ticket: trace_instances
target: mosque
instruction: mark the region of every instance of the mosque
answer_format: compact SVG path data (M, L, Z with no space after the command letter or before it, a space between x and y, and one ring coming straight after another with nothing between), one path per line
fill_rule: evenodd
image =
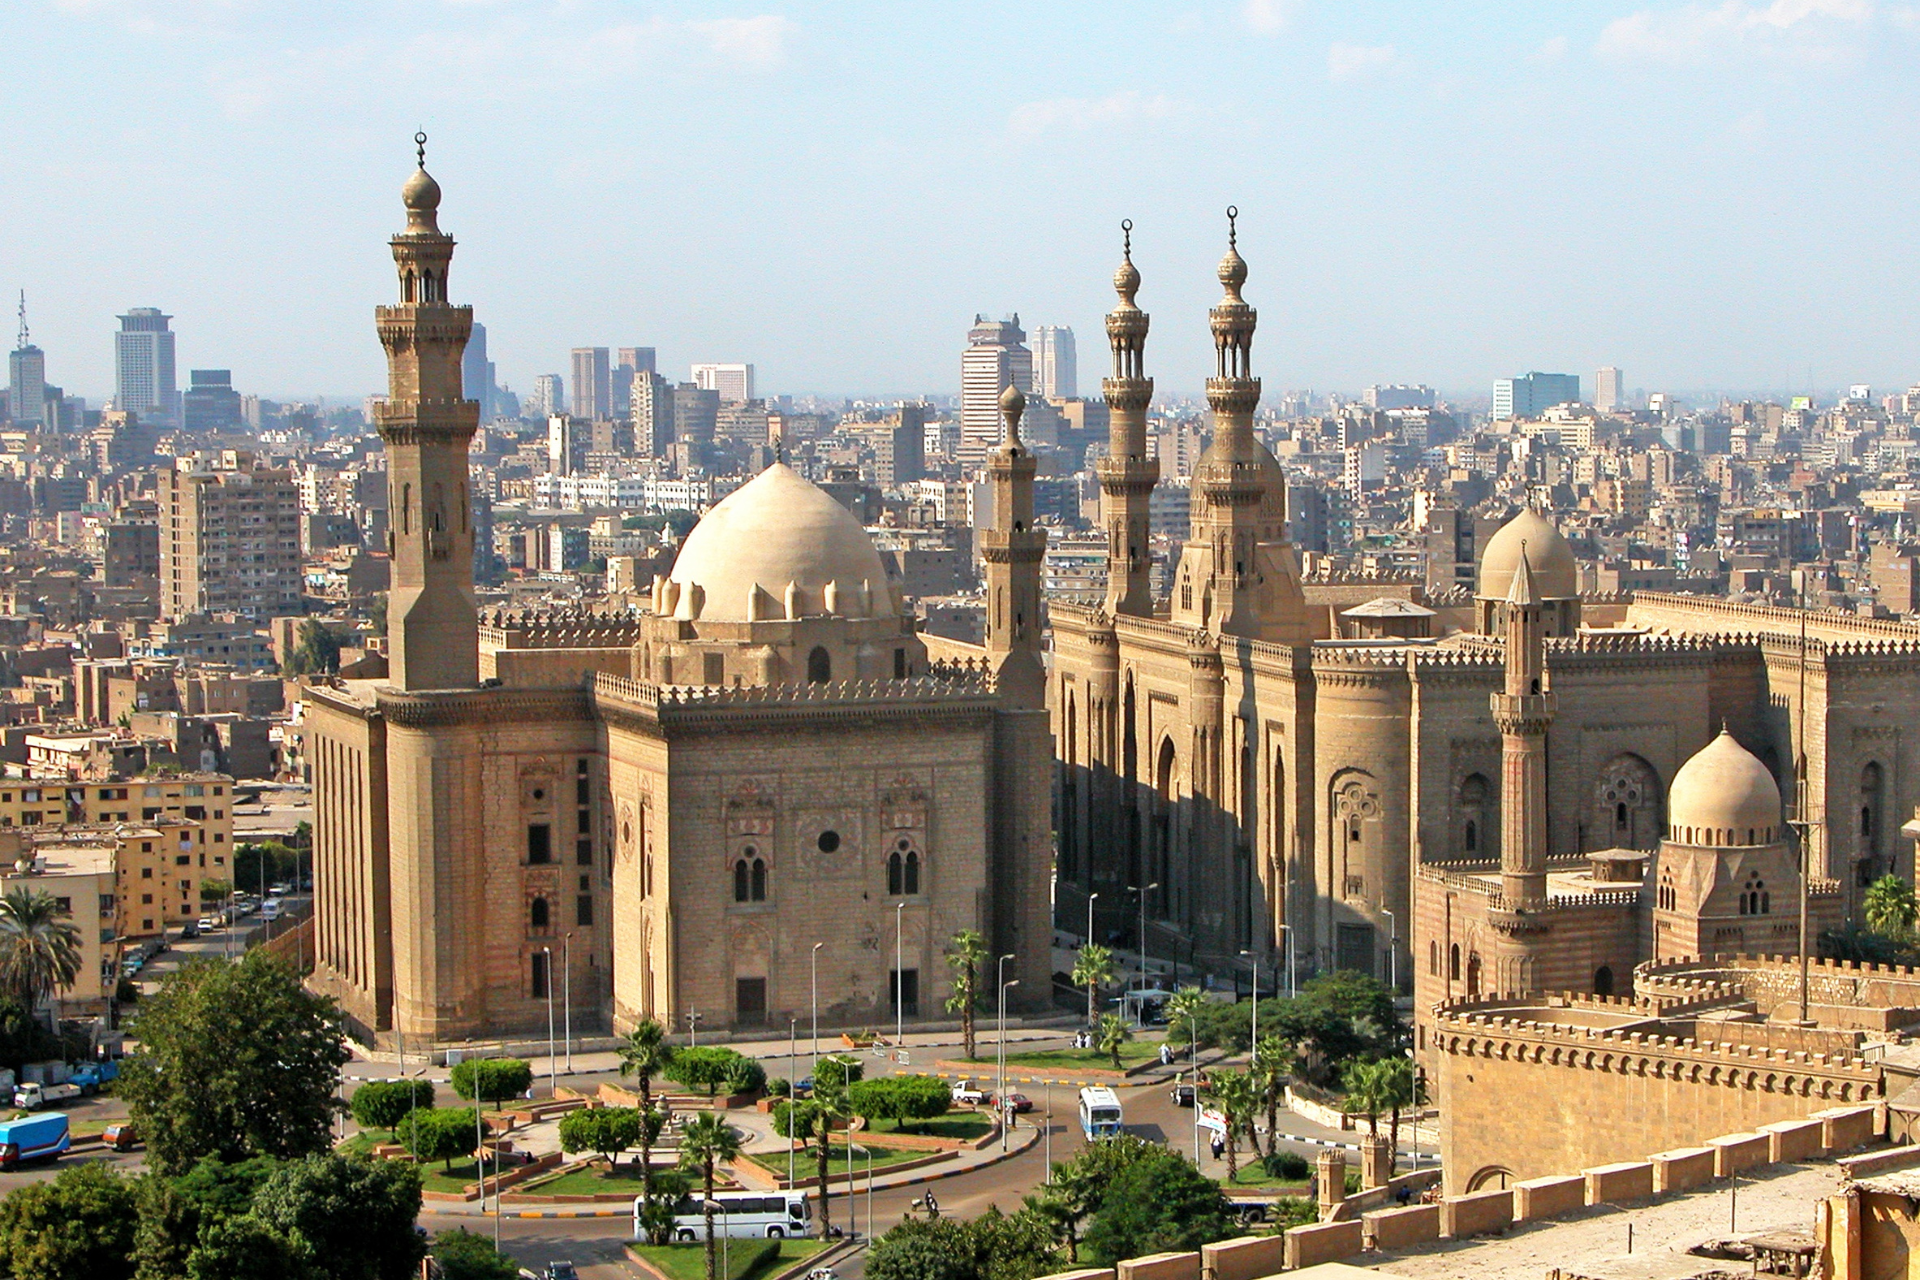
M576 1026L625 1028L650 1015L681 1031L789 1023L879 1026L941 1014L952 983L944 954L954 933L976 929L1007 965L1015 1007L1047 1001L1051 847L1040 581L1046 534L1033 525L1034 459L1019 437L1020 394L1003 399L1006 439L987 459L998 520L981 535L992 604L985 646L945 661L931 656L868 534L841 504L786 465L776 464L705 514L643 611L615 616L479 616L473 594L467 456L478 408L463 396L460 369L472 312L447 300L453 240L438 228L439 188L423 165L402 190L408 225L392 241L401 298L376 314L390 366L390 393L377 412L392 494L388 672L312 690L305 725L315 789L316 988L338 998L358 1036L421 1046L545 1029L558 999Z

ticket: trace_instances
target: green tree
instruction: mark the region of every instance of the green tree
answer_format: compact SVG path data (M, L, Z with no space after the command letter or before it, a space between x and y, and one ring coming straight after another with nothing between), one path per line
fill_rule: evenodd
M201 904L205 906L221 903L233 890L232 882L224 879L212 878L200 881L199 893Z
M1862 900L1867 926L1874 932L1897 942L1907 943L1913 941L1916 919L1920 914L1913 887L1898 875L1888 874L1874 881L1868 888Z
M413 1226L422 1204L420 1173L412 1164L326 1154L288 1162L275 1171L255 1194L252 1215L267 1227L304 1244L323 1265L328 1280L407 1280L416 1275L426 1248Z
M767 1077L764 1067L756 1060L743 1056L738 1055L725 1066L722 1081L731 1095L750 1095L760 1092L765 1086Z
M670 1066L677 1050L667 1042L665 1026L655 1018L646 1017L641 1019L618 1047L620 1061L619 1072L622 1077L632 1076L636 1082L636 1091L643 1120L640 1136L643 1210L651 1206L653 1194L652 1145L660 1130L663 1119L653 1105L652 1081Z
M952 992L945 1002L945 1010L961 1016L964 1055L969 1061L976 1058L976 1027L975 1018L979 997L980 968L988 953L983 937L976 929L964 929L952 935L945 957L952 973Z
M1253 1119L1259 1104L1259 1093L1250 1072L1215 1070L1209 1076L1209 1093L1225 1119L1225 1141L1229 1183L1238 1175L1238 1140L1242 1133L1252 1135Z
M1390 1104L1389 1061L1357 1060L1346 1063L1343 1074L1343 1083L1346 1093L1343 1108L1347 1113L1366 1116L1370 1135L1378 1137L1378 1117Z
M1048 1224L1037 1212L1025 1208L1009 1216L990 1206L984 1215L970 1221L949 1218L905 1220L874 1243L865 1272L871 1280L1030 1280L1056 1270L1062 1260Z
M306 1241L277 1230L251 1214L207 1223L202 1229L186 1263L185 1280L329 1280L337 1273L318 1263Z
M1111 982L1117 973L1111 949L1089 941L1079 949L1071 976L1074 986L1084 986L1087 991L1087 1017L1089 1029L1096 1026L1095 1005L1097 988Z
M248 1213L254 1193L279 1164L273 1157L260 1156L233 1164L210 1156L179 1177L147 1176L136 1183L138 1210L134 1250L135 1280L182 1280L202 1232L210 1226Z
M414 1159L424 1161L442 1159L444 1169L451 1173L452 1160L476 1152L476 1138L473 1111L463 1108L429 1109L411 1111L403 1115L393 1130L394 1139L405 1146Z
M455 1065L451 1073L451 1082L458 1098L497 1105L504 1100L520 1097L531 1088L533 1076L530 1064L524 1060L498 1058L494 1059L467 1059Z
M283 674L288 677L336 672L339 668L343 638L315 618L307 618L299 625L295 647L284 665Z
M52 997L57 990L71 985L80 971L80 933L54 895L42 889L20 886L0 894L0 985L30 1011Z
M431 1254L440 1269L442 1280L519 1280L519 1268L511 1258L497 1250L490 1239L460 1228L439 1233L432 1241Z
M721 1085L729 1083L729 1073L737 1069L735 1064L746 1061L738 1051L718 1046L699 1046L678 1049L663 1074L690 1089L701 1088L711 1097Z
M397 1081L373 1081L360 1085L350 1099L350 1110L356 1123L364 1129L385 1129L391 1131L411 1111L433 1108L435 1100L435 1088L432 1081L424 1079Z
M1085 1233L1087 1260L1098 1266L1111 1266L1123 1259L1161 1252L1185 1252L1238 1234L1230 1206L1217 1185L1182 1156L1168 1148L1154 1146L1153 1151L1121 1169L1106 1187Z
M1257 1045L1250 1063L1250 1070L1265 1111L1267 1135L1266 1154L1271 1158L1277 1152L1278 1113L1294 1063L1295 1057L1292 1045L1279 1036L1265 1036Z
M0 1200L0 1265L16 1280L132 1280L134 1236L138 1208L134 1186L111 1167L97 1162L68 1167L50 1182L22 1185Z
M1053 1166L1047 1181L1027 1203L1051 1223L1067 1247L1069 1263L1078 1257L1079 1226L1098 1210L1110 1185L1120 1173L1137 1162L1151 1158L1163 1148L1134 1134L1123 1133L1100 1142L1087 1144L1070 1160Z
M705 1280L714 1280L716 1255L713 1207L717 1166L737 1158L742 1150L739 1135L720 1115L710 1112L694 1117L681 1130L680 1157L682 1167L699 1174L704 1188L703 1211L705 1242Z
M245 842L236 848L234 859L234 882L239 888L265 895L272 884L293 881L298 871L300 856L297 850L279 841Z
M849 1103L851 1111L871 1122L884 1119L896 1121L904 1128L909 1121L932 1119L947 1113L951 1105L951 1091L946 1082L936 1077L920 1074L907 1074L858 1081L849 1088Z
M813 1094L809 1104L815 1146L822 1238L830 1236L831 1228L829 1165L834 1127L845 1125L852 1118L851 1089L863 1076L863 1065L859 1059L838 1055L830 1055L820 1060L816 1069ZM848 1172L850 1195L853 1176L851 1157L849 1153ZM849 1135L848 1148L850 1154L852 1145Z
M209 1154L233 1161L257 1154L297 1157L329 1149L340 1067L349 1059L335 1002L305 991L290 966L256 948L236 964L215 958L189 961L142 1004L135 1030L140 1050L126 1060L115 1090L128 1102L132 1120L147 1143L149 1167L161 1174L179 1174Z
M1200 1017L1210 1002L1198 987L1188 986L1179 988L1168 1000L1165 1009L1168 1028L1167 1039L1170 1044L1190 1044L1196 1053L1199 1046L1195 1041Z
M1390 1114L1389 1149L1398 1152L1401 1111L1414 1107L1423 1101L1424 1090L1420 1085L1412 1060L1400 1054L1381 1061L1381 1100Z
M1132 1030L1126 1020L1118 1014L1108 1013L1100 1019L1098 1031L1098 1050L1109 1057L1115 1071L1123 1069L1122 1050L1132 1038Z
M559 1130L562 1149L569 1154L590 1150L607 1159L610 1169L616 1166L617 1155L639 1143L642 1129L642 1113L635 1108L595 1107L570 1112L561 1118Z

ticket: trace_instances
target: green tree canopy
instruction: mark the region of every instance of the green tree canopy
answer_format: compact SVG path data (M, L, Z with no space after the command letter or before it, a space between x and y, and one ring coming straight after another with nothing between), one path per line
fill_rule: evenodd
M1085 1252L1095 1265L1111 1266L1121 1260L1161 1252L1191 1251L1239 1233L1230 1206L1218 1187L1183 1156L1165 1147L1156 1148L1119 1170L1105 1188L1085 1234Z
M1060 1269L1065 1261L1044 1218L1033 1210L1025 1208L1009 1216L990 1206L984 1215L970 1221L949 1218L905 1220L873 1244L865 1271L870 1280L1032 1280Z
M409 1280L417 1274L425 1246L413 1227L422 1205L420 1173L411 1164L326 1154L289 1162L272 1174L254 1196L253 1216L270 1228L306 1246L325 1268L328 1280Z
M1913 886L1897 875L1889 874L1876 879L1868 888L1863 899L1864 914L1868 926L1873 932L1896 942L1906 943L1913 941L1916 918L1920 916L1920 906L1916 902Z
M952 991L945 1003L946 1012L959 1014L961 1018L964 1056L970 1060L976 1057L976 1033L975 1016L979 1002L980 967L989 953L980 931L967 928L952 935L945 957L952 973Z
M488 1059L467 1059L455 1065L451 1073L451 1083L458 1097L469 1102L476 1098L483 1103L498 1103L507 1099L519 1097L531 1088L533 1076L530 1064L524 1060L500 1058Z
M204 1224L186 1263L186 1280L331 1280L336 1273L315 1257L305 1241L276 1229L251 1214Z
M350 1109L356 1123L363 1128L392 1130L409 1112L434 1107L435 1091L433 1082L425 1079L398 1081L372 1081L361 1085L350 1098Z
M442 1280L518 1280L519 1268L510 1257L499 1252L488 1238L461 1228L439 1233L432 1241L431 1254L440 1269Z
M946 1082L936 1077L922 1074L905 1074L858 1081L849 1088L848 1099L851 1112L870 1121L886 1119L905 1124L912 1121L931 1119L946 1114L951 1104L951 1091Z
M162 1174L181 1174L207 1155L238 1161L257 1154L297 1157L329 1149L340 1067L348 1060L338 1008L331 999L307 993L289 965L256 948L235 964L217 958L189 961L142 1004L136 1027L140 1050L126 1060L115 1090L128 1101L132 1119L147 1143L149 1167Z
M562 1149L570 1155L589 1150L605 1157L612 1165L620 1153L639 1144L642 1136L642 1114L637 1108L595 1107L568 1112L560 1121L559 1132Z
M54 895L43 889L19 885L0 895L0 986L26 1009L35 1009L59 989L71 985L78 974L81 960L79 931Z
M736 1050L720 1046L697 1046L677 1049L663 1071L668 1078L690 1089L701 1089L712 1095L722 1084L731 1087L736 1080L748 1081L753 1078L744 1065L752 1062ZM764 1070L759 1072L759 1082L764 1083Z
M290 677L312 674L331 673L338 670L344 639L317 619L308 617L302 621L298 629L295 647L285 662L283 674Z
M132 1280L135 1225L138 1207L134 1185L107 1164L89 1163L68 1167L50 1182L23 1184L0 1201L0 1263L15 1280Z
M394 1127L394 1140L406 1146L414 1159L426 1161L439 1159L450 1172L452 1160L476 1151L475 1112L464 1108L419 1109L404 1115Z

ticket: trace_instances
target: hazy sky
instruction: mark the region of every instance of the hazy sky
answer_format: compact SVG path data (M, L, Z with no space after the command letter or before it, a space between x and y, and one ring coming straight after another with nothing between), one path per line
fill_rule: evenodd
M486 323L502 379L524 394L538 372L564 372L572 345L654 345L674 377L693 360L753 360L763 391L846 394L957 391L959 351L975 311L1072 325L1080 337L1083 392L1097 393L1120 218L1130 215L1153 328L1147 364L1165 394L1196 391L1212 360L1205 324L1231 201L1262 322L1254 362L1269 391L1413 380L1480 395L1502 373L1621 364L1631 386L1692 388L1920 382L1916 132L1920 8L1863 0L1712 0L1708 3L1138 3L646 4L620 0L13 0L0 9L7 161L0 168L0 289L23 288L52 380L94 400L110 394L113 315L150 304L176 314L181 368L230 365L239 387L269 395L359 394L385 385L370 309L395 293L388 251L417 126L430 132L429 166L446 191L441 224L459 239L452 293Z

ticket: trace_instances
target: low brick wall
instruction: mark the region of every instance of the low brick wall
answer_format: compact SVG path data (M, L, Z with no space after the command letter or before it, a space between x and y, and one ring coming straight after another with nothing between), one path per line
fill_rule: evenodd
M1410 1247L1437 1241L1440 1233L1440 1206L1436 1204L1422 1204L1398 1208L1372 1211L1362 1216L1363 1233L1374 1249L1390 1250Z
M1285 1240L1278 1236L1244 1237L1202 1246L1202 1272L1213 1280L1260 1280L1280 1272L1285 1264Z
M1587 1205L1587 1179L1580 1174L1532 1179L1516 1183L1512 1186L1514 1221L1533 1221L1577 1210Z
M1197 1252L1164 1253L1118 1262L1116 1269L1116 1280L1201 1280L1201 1259Z
M1654 1190L1653 1165L1649 1162L1623 1162L1588 1168L1583 1173L1586 1185L1586 1201L1588 1205L1621 1204L1650 1198Z
M1705 1185L1714 1179L1717 1156L1717 1149L1710 1147L1689 1147L1656 1154L1649 1159L1654 1171L1654 1186L1656 1193L1669 1194L1691 1190Z
M1912 1168L1920 1164L1920 1146L1909 1145L1882 1151L1848 1157L1837 1162L1847 1178L1859 1179L1877 1176L1884 1173Z
M1816 1158L1825 1154L1823 1135L1824 1122L1814 1119L1790 1120L1760 1125L1758 1131L1769 1136L1769 1158L1771 1163L1796 1162Z
M1285 1265L1288 1270L1296 1270L1322 1263L1337 1261L1360 1253L1364 1246L1363 1224L1360 1220L1291 1228L1285 1232Z
M1766 1163L1768 1159L1769 1141L1767 1135L1756 1133L1738 1133L1709 1139L1703 1144L1716 1150L1715 1177L1727 1177L1753 1167Z
M1873 1105L1827 1109L1813 1113L1813 1117L1823 1122L1822 1143L1829 1153L1837 1154L1855 1149L1872 1141L1877 1136L1876 1109Z
M1116 1280L1116 1271L1112 1268L1090 1268L1058 1273L1041 1279L1043 1280Z
M1506 1231L1513 1221L1514 1196L1511 1190L1494 1190L1447 1198L1441 1202L1441 1229L1444 1236L1454 1239Z

